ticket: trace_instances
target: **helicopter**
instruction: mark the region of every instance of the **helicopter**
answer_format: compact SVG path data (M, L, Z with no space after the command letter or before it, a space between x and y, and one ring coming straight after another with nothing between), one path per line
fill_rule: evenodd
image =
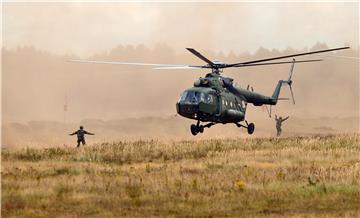
M299 60L295 60L294 57L327 52L351 48L349 46L329 49L288 55L236 63L230 64L218 61L212 61L193 48L185 48L191 53L206 63L205 65L190 65L168 64L134 63L129 62L109 61L77 60L70 60L74 62L90 63L150 66L154 69L208 69L212 71L201 77L194 82L193 87L188 88L181 94L179 99L176 104L176 110L179 115L190 119L197 120L196 124L191 124L190 129L193 136L204 132L204 128L209 128L216 124L234 124L238 127L246 128L249 135L253 134L255 127L255 123L249 123L245 118L248 103L258 106L270 105L269 115L271 118L271 106L276 105L279 100L290 100L287 98L279 98L280 91L283 85L287 85L289 87L293 103L295 105L295 101L292 89L292 76L295 63L316 62L323 59ZM277 64L291 64L287 80L279 80L271 96L267 96L256 92L248 85L246 89L234 85L233 79L222 75L224 68L232 68L271 65ZM294 58L290 61L268 62L275 60L284 59L287 58Z

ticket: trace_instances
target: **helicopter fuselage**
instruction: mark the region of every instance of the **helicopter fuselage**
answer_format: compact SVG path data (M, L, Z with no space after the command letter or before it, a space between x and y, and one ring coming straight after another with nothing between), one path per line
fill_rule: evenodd
M225 123L235 123L243 121L245 119L246 105L245 99L240 96L234 94L225 88L224 80L229 79L216 74L208 74L205 78L201 78L194 83L194 87L188 89L184 91L176 105L177 113L182 116L188 118L204 122Z

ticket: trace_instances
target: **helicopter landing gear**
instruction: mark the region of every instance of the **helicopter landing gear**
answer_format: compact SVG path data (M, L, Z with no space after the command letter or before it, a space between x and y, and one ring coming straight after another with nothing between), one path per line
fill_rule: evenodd
M194 124L192 124L190 128L191 130L192 135L194 135L194 136L198 134L200 131L198 127L199 126L197 126Z
M194 124L191 125L190 128L192 135L194 135L194 136L198 134L198 133L202 133L204 132L204 128L209 128L213 125L215 125L215 123L209 123L205 125L200 125L200 121L198 121L196 125Z
M251 135L254 131L255 130L255 126L254 123L251 123L249 124L247 130L249 135L250 134Z
M254 130L255 130L255 126L254 123L248 123L245 119L246 126L239 123L236 123L237 127L242 127L246 128L249 135L253 134Z

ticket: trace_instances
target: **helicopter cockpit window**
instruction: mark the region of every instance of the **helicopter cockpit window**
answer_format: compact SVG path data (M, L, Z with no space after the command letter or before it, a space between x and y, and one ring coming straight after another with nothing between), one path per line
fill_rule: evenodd
M213 103L213 96L211 95L206 95L206 103L210 103L209 104Z
M183 92L183 93L180 97L179 102L181 102L185 100L187 95L187 91Z
M181 96L179 102L185 103L196 104L201 103L199 102L212 103L213 101L213 96L201 92L193 91L185 91Z

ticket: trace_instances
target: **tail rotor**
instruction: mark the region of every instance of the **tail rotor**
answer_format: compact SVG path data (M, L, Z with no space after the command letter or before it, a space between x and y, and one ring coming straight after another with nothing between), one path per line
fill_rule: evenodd
M292 87L289 83L289 88L291 93L292 101L293 99L293 104L295 104L295 101L292 89Z
M288 80L286 82L289 86L290 91L293 103L294 104L295 104L294 93L293 95L292 85L293 81L291 80L292 78L294 66L296 61L295 60L294 58L293 61L293 62L290 68Z

